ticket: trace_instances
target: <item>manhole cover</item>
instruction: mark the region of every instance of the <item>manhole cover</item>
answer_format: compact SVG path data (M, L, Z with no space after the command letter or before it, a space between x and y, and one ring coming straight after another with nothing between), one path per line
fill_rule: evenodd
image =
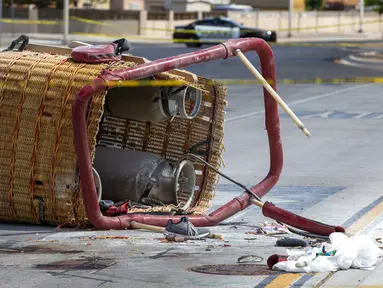
M221 264L219 265L206 265L194 267L190 268L191 271L201 273L209 274L228 275L246 275L250 276L265 275L271 275L280 274L280 272L270 270L267 265L253 264Z

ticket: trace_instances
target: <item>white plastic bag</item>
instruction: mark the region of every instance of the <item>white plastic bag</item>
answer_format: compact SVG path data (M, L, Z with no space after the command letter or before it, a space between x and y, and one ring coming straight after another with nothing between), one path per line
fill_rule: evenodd
M357 248L357 255L353 261L352 268L370 268L376 265L379 259L383 254L382 250L378 247L372 239L366 235L361 236L357 236L351 237Z
M335 232L330 235L331 244L323 242L320 248L311 248L304 250L286 250L289 257L287 261L277 263L273 266L273 270L280 270L290 272L306 273L315 272L328 272L340 270L345 270L350 268L367 269L374 267L380 261L383 256L383 252L369 236L354 236L349 238L344 234L339 232ZM335 254L323 255L323 252L335 252Z
M335 258L333 259L336 259L336 265L340 268L338 269L346 270L350 268L355 258L357 257L358 253L357 247L355 246L355 242L353 241L344 234L339 232L335 232L330 235L330 239L332 248L332 250L336 250Z

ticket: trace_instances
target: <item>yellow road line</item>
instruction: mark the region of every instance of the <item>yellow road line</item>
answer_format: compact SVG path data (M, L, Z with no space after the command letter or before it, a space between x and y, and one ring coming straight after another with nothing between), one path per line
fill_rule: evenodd
M288 273L289 274L282 274L277 277L271 282L264 287L267 288L285 288L290 287L291 284L303 275L301 274L295 274L297 273L292 274Z
M379 215L383 213L383 202L380 203L370 210L355 222L345 231L350 234L355 234L359 232L378 217Z

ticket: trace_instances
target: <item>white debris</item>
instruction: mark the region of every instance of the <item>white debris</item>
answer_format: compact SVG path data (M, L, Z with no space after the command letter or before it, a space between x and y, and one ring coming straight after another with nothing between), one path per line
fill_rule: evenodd
M289 256L286 261L276 263L272 269L290 272L300 272L304 273L319 272L328 272L340 270L346 270L351 268L358 269L364 269L373 270L379 262L383 260L383 252L377 245L373 239L367 235L348 237L344 233L335 232L330 235L331 244L324 242L319 248L309 248L302 251L291 250L287 249L287 255Z

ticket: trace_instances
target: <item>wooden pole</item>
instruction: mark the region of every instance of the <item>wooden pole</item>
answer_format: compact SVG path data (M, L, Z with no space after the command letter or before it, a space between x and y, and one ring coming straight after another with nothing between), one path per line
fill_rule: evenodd
M277 93L264 78L250 62L242 52L238 49L235 52L236 56L238 56L243 63L257 79L261 82L263 86L271 95L277 102L285 111L295 123L304 133L307 137L311 136L310 132L305 128L303 124L294 113L282 99Z

